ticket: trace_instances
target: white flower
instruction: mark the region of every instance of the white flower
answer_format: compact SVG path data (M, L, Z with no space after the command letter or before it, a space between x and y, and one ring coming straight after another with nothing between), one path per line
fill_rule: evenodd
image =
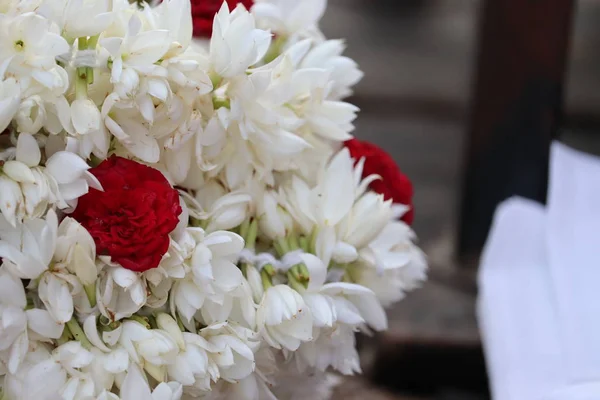
M201 330L199 334L207 340L209 344L213 347L209 355L212 361L218 366L221 378L231 382L236 382L249 376L254 370L255 366L254 353L260 345L257 336L252 330L228 323L221 323L219 324L211 325Z
M48 400L63 399L72 400L91 397L94 393L94 383L85 375L81 373L80 369L85 367L91 363L93 357L91 353L84 349L79 342L72 341L58 347L50 353L46 348L38 345L28 353L21 368L14 374L6 375L4 385L5 394L8 398L21 399L37 399ZM45 385L39 385L42 381Z
M326 9L327 0L305 0L301 1L289 0L257 0L252 9L252 11L263 28L270 28L279 35L288 36L306 36L311 30L315 30L318 22Z
M0 82L0 132L5 130L8 126L19 108L20 97L21 93L19 85L13 77Z
M256 29L254 18L243 6L238 6L231 13L225 1L215 17L212 36L210 42L210 62L212 71L219 76L229 78L242 74L250 67L262 59L269 47L271 40L271 33L267 31Z
M27 220L13 227L5 219L0 217L0 255L4 260L4 265L16 276L22 279L37 279L40 275L46 271L52 259L55 247L58 224L56 213L50 209L45 219L37 219Z
M62 34L64 38L72 39L97 35L106 30L112 21L113 14L110 10L111 4L108 0L67 0L63 10L58 10L57 15L61 20L56 22L62 27ZM63 6L62 2L52 1L51 3ZM83 14L86 18L82 18Z
M296 291L285 285L277 285L267 289L257 311L257 327L264 340L271 346L278 349L284 348L291 351L297 350L301 343L312 340L313 317L309 309L300 295Z
M128 352L121 347L105 352L94 346L90 351L93 356L92 362L81 370L90 376L94 383L95 391L98 395L104 390L109 390L113 387L117 375L127 371L130 365ZM95 319L94 315L88 318ZM86 335L89 333L86 330Z
M215 180L210 180L203 185L196 193L195 199L205 212L205 214L196 214L202 219L209 219L209 223L206 230L210 232L221 230L231 229L238 226L249 217L249 207L252 201L251 195L247 192L243 190L239 190L227 192L225 188L220 183Z
M165 30L142 31L142 22L138 15L133 14L129 19L127 29L127 34L123 37L108 37L100 40L100 45L108 50L111 56L112 63L111 74L111 80L114 84L120 82L125 77L124 72L127 68L145 71L160 59L166 53L170 45L169 31Z
M178 311L185 323L190 323L194 316L203 318L208 323L225 321L230 315L234 308L234 299L239 298L241 317L250 323L254 323L253 303L247 299L252 297L249 288L245 289L246 282L240 270L232 260L237 260L238 256L244 245L242 238L235 233L223 231L217 231L205 236L204 230L198 228L188 228L187 233L182 240L180 258L182 259L187 272L186 278L175 283L171 295L171 309L173 314ZM196 315L197 310L201 311L200 315Z
M271 390L274 385L273 375L277 372L278 366L270 347L263 345L254 355L256 364L254 372L245 378L234 383L221 380L212 388L211 392L207 394L206 400L277 400Z
M41 97L37 95L33 95L23 100L20 105L16 116L15 116L18 132L36 133L46 124L46 111Z
M363 74L359 69L355 61L347 57L341 55L345 48L345 46L342 40L328 40L313 47L302 60L300 64L300 68L321 68L331 71L330 80L332 86L328 95L330 100L338 100L352 94L352 87L362 78Z
M55 72L61 68L56 65L55 58L69 51L69 46L65 39L60 36L49 20L33 13L26 13L11 18L5 17L0 20L0 59L8 63L8 71L24 78L33 78L36 82L50 90L64 87L65 71L59 73Z
M160 382L152 392L142 372L137 365L133 365L128 371L119 391L119 397L115 397L114 400L135 400L141 399L156 400L179 400L182 396L182 385L178 382ZM113 398L107 395L106 400L113 400ZM98 400L104 400L104 398L98 398Z
M29 336L45 340L59 338L63 330L63 326L55 322L46 310L34 308L26 310L27 302L25 291L21 280L14 276L3 267L0 271L0 314L0 351L8 355L8 359L2 358L11 373L16 373L29 348Z
M345 375L352 375L356 373L361 373L360 361L358 352L356 348L356 330L353 326L339 323L330 328L325 328L320 330L313 341L303 344L296 354L298 364L314 368L320 371L327 371L330 367Z
M353 138L350 134L354 129L353 122L359 109L352 104L337 100L331 99L332 81L333 71L325 69L305 68L298 71L297 76L292 82L292 90L294 101L290 101L290 106L299 117L303 118L307 126L313 134L324 139L340 142Z
M387 328L387 320L384 310L372 291L360 285L342 282L325 283L327 275L327 268L321 260L312 254L302 254L301 257L310 274L310 280L306 289L301 293L303 298L313 315L314 327L313 331L314 339L307 343L303 343L296 354L298 363L302 368L311 367L324 371L330 366L345 374L349 374L360 371L354 338L354 331L366 323L377 330L383 330Z
M117 321L130 316L137 312L141 307L145 305L147 300L147 286L140 274L111 263L103 266L98 279L96 288L97 292L97 298L99 311L107 318L112 321Z
M166 366L174 363L179 352L179 348L173 338L165 331L158 329L148 329L139 323L134 321L125 321L119 339L119 343L129 354L131 360L140 365L155 379L160 382L165 381L167 371Z
M163 29L169 32L170 37L173 44L168 55L181 53L186 50L190 43L192 38L192 32L193 28L192 24L191 5L189 0L171 0L162 2L151 10L157 17L155 21L155 29Z
M218 366L208 357L208 351L214 348L203 337L193 333L187 332L183 332L184 344L174 362L167 367L169 378L181 383L185 388L186 392L198 395L209 390L211 385L210 381L217 381L219 374Z
M380 233L378 237L365 248L360 251L360 261L349 269L352 278L355 282L373 290L383 305L387 307L402 299L407 291L417 288L426 279L427 261L422 251L413 243L414 234L408 225L400 221L392 221Z
M95 263L96 253L96 247L93 239L87 230L76 221L69 217L65 217L58 228L58 235L54 257L54 261L58 264L64 265L70 272L76 275L80 282L84 285L90 285L95 283L97 276L97 268Z
M291 232L294 226L294 221L288 212L278 203L277 194L271 191L265 191L262 200L257 201L257 215L261 232L271 239L284 238Z

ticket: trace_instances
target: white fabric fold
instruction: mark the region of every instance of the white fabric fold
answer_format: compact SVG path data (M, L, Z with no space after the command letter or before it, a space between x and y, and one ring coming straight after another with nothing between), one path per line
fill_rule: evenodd
M486 247L482 256L479 278L478 314L487 361L493 398L497 400L535 400L542 394L555 390L557 382L562 382L561 357L558 336L558 323L553 302L545 244L546 215L543 205L519 197L507 200L498 207Z
M480 265L478 312L494 400L600 400L600 253L600 158L583 153L556 142L551 147L550 177L547 206L519 198L508 199L498 207Z
M600 380L600 159L572 149L560 143L554 143L551 152L550 177L547 210L548 215L547 246L552 282L555 293L561 338L569 381L573 383Z

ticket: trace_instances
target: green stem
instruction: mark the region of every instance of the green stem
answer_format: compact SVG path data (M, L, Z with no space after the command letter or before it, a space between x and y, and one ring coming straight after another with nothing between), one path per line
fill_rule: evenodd
M296 279L290 271L289 270L287 274L288 280L288 285L293 289L300 293L303 293L306 289L306 287Z
M148 322L150 326L154 329L158 329L158 327L156 319L154 315L150 315L148 318Z
M267 264L263 266L263 270L266 271L267 274L272 277L276 275L276 272L274 268L271 264Z
M96 285L97 284L93 283L88 285L84 285L84 289L87 297L92 308L96 306L97 301L96 296Z
M58 346L59 346L68 342L72 340L73 339L71 335L70 330L65 326L61 335L57 340L57 342Z
M88 46L86 47L90 50L95 50L99 39L99 35L94 35L96 36L91 36L88 41ZM86 72L87 84L92 84L94 81L94 72L93 67L86 67Z
M299 241L300 248L305 252L309 252L309 247L308 238L305 236L300 236Z
M88 88L87 67L78 67L76 70L75 93L77 99L84 99L88 97ZM87 50L88 46L88 41L87 37L79 37L78 40L78 50L82 51Z
M91 343L86 336L79 324L74 316L66 323L66 327L70 332L73 338L81 343L81 344L85 349L89 350L93 347Z
M247 219L243 221L240 227L240 235L246 242L247 245L248 233L250 225L250 221L251 220Z
M300 263L302 264L299 264L299 272L301 276L305 277L306 281L309 281L310 279L310 275L309 271L307 267L304 263Z
M315 226L312 231L310 236L309 243L309 253L316 254L316 244L318 233L318 228L319 227Z
M264 290L266 290L271 287L273 286L271 279L271 277L265 269L263 268L261 271L260 276L261 274L261 280Z
M280 55L287 40L286 36L280 35L272 42L265 56L264 60L265 64L267 64L276 59Z
M151 326L147 318L137 315L133 315L128 319L135 321L139 323L148 329L151 329Z
M248 238L246 243L246 247L250 249L254 249L256 242L258 231L258 221L256 218L252 218L252 220L249 226L248 234Z
M296 250L300 248L300 247L297 236L293 233L289 235L287 239L290 250Z
M210 72L209 75L209 77L213 85L213 90L219 87L219 86L223 80L223 78L214 72Z
M295 265L290 268L289 273L298 281L302 281L304 280L300 272L299 265Z
M278 238L277 237L276 242L279 247L281 251L281 252L279 255L280 257L289 252L291 250L290 249L287 242L285 238Z

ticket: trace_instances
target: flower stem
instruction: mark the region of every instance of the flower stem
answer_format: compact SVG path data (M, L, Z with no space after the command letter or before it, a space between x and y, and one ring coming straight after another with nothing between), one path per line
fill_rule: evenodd
M66 323L66 327L70 332L73 338L81 343L81 344L85 349L89 350L93 347L91 343L86 336L79 324L74 316Z
M266 264L265 266L264 264L263 270L271 277L275 276L276 274L276 272L274 268L271 264Z
M75 91L77 99L84 99L88 97L87 84L87 67L77 67L76 72ZM79 37L78 40L78 50L82 51L87 49L88 45L88 41L87 37Z
M273 286L271 279L271 277L267 271L263 268L260 273L261 277L261 280L264 290L266 290L271 287Z
M288 271L287 275L288 279L288 285L293 289L300 293L303 293L306 289L306 287L295 278L291 271Z
M293 251L299 249L300 247L297 236L296 235L292 233L293 234L288 235L287 242L288 240L289 249Z
M97 42L98 44L99 35L95 35L90 37L87 44L87 48L90 50L96 50ZM86 67L86 76L87 84L92 84L94 81L94 71L93 67Z
M280 55L288 38L282 35L278 35L272 42L266 54L264 59L264 63L267 64L276 59Z
M247 219L243 221L240 227L240 237L241 235L245 242L246 240L246 246L247 244L248 234L250 225L250 221L251 220Z
M257 235L258 233L258 221L256 218L252 218L252 220L250 223L248 231L248 236L246 244L246 247L252 249L255 247Z
M96 296L96 287L95 283L91 283L93 284L84 285L84 289L87 297L92 308L96 306L97 301Z
M223 80L223 78L219 75L213 71L209 73L209 77L213 86L213 90L219 87L219 86Z
M144 326L147 329L151 329L151 326L147 318L137 315L132 315L129 319L137 322Z
M310 236L309 243L309 253L316 254L316 243L318 235L318 228L319 227L315 226L312 231Z
M275 241L276 246L276 250L279 249L278 253L280 257L289 252L290 250L286 239L284 238L277 238Z
M308 238L305 236L300 236L299 241L300 248L305 252L309 252L309 245Z
M69 329L65 326L61 335L57 340L57 342L58 346L59 346L68 342L73 339Z

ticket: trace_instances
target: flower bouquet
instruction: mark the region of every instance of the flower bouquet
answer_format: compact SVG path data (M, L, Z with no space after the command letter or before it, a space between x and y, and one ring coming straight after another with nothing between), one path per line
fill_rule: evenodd
M254 2L190 5L189 0L166 0L158 4L117 0L2 0L0 13L0 372L3 376L0 399L50 400L311 399L328 369L347 374L360 372L354 332L387 329L385 309L425 279L426 258L413 242L411 186L388 155L372 145L351 138L357 107L343 101L362 74L352 60L342 55L343 42L325 39L316 25L325 8L325 0L263 0ZM193 33L210 37L193 39Z

